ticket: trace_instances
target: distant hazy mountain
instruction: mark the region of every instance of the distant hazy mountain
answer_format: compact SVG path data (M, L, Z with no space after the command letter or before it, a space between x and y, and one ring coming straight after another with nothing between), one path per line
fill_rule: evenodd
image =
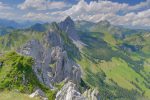
M15 21L11 20L4 19L0 19L0 26L4 27L8 27L19 28L26 28L36 23L36 22L27 21L23 22L19 22L19 23Z
M16 22L12 20L0 19L0 26L7 27L15 27L13 28L18 27L19 27L19 24Z
M0 36L10 33L11 33L11 31L15 28L9 27L4 27L0 26Z

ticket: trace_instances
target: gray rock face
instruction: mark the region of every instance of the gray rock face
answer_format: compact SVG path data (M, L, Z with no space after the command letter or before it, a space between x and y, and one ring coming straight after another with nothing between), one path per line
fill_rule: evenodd
M96 89L92 90L92 89L87 90L82 94L78 91L78 87L76 86L77 85L71 82L67 82L69 83L66 83L63 87L56 95L56 99L54 100L100 100L100 96L98 90Z
M2 62L0 62L0 69L2 66Z
M68 52L64 51L59 47L54 47L56 48L52 48L51 57L51 64L54 64L53 69L54 77L54 81L56 82L60 82L64 80L66 78L67 78L74 81L74 82L78 83L80 82L81 72L79 66L74 63L73 61L68 58L67 53Z
M67 32L70 32L70 30L74 29L75 25L73 20L72 20L70 16L68 16L65 20L60 23L60 28Z
M80 92L79 93L75 84L71 82L68 82L68 83L64 85L62 89L56 94L56 99L54 100L88 100L83 96L82 95Z
M65 20L60 23L59 26L61 29L67 33L68 33L69 37L74 40L79 40L79 35L78 37L77 32L75 28L75 24L73 20L72 20L70 16L68 16Z
M30 56L33 57L34 61L33 69L39 81L47 86L51 89L55 89L54 88L52 85L53 83L58 82L58 83L62 81L67 78L68 79L73 81L76 83L80 83L81 72L79 66L74 62L70 59L68 58L67 53L64 49L63 46L63 41L59 34L58 33L51 30L50 32L46 34L43 38L43 42L39 42L38 40L32 40L30 41L21 48L18 52L24 55Z
M0 69L2 67L3 63L1 61L0 64ZM1 52L0 54L0 58L2 56Z
M50 63L50 57L47 57L51 55L50 54L44 50L43 46L42 45L39 41L35 40L31 40L33 41L29 41L23 48L20 49L22 50L19 50L20 53L24 55L30 56L34 58L34 62L35 62L32 68L33 68L34 71L39 81L44 84L51 88L53 88L51 84L49 72L51 72L51 69L48 65L49 61ZM47 60L48 58L49 60Z
M43 40L45 45L47 46L45 47L54 47L58 46L62 48L63 42L62 38L61 38L60 34L52 30L51 29L49 33L45 35Z
M42 90L38 89L33 93L28 96L32 98L36 97L40 97L41 100L48 100L48 98L46 98L46 96L44 92Z
M100 100L100 95L98 90L97 89L91 90L93 89L88 89L90 90L85 91L83 95L89 99L87 100Z

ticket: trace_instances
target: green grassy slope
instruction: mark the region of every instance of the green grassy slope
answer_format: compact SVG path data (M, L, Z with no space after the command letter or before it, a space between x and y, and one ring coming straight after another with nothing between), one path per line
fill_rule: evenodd
M10 34L7 34L3 36L0 36L0 49L1 47L0 52L12 50L15 50L24 44L28 41L32 39L40 39L43 33L32 31L22 31L16 30L18 31L14 31Z
M114 35L107 32L103 31L102 32L97 29L98 30L92 30L92 32L80 32L79 34L83 43L85 43L87 46L84 47L81 52L82 52L82 59L77 61L82 67L83 72L84 80L89 86L94 87L98 87L102 97L102 100L112 99L113 100L146 100L150 99L150 80L149 82L150 77L149 75L150 71L149 66L149 62L148 58L150 58L150 56L144 57L146 56L141 54L143 53L135 52L124 51L118 46L123 43L131 43L136 44L134 43L135 41L134 40L130 41L128 41L132 39L132 36L131 39L127 37L123 40L117 39ZM147 46L148 46L147 42L144 41L146 47Z
M35 98L31 98L26 94L20 93L13 91L2 91L4 92L0 92L0 100L12 100L13 97L13 100L39 100L41 99L37 97Z
M127 42L128 44L141 46L143 48L140 50L146 54L150 55L150 51L149 53L150 49L150 34L148 31L147 33L139 34L135 34L127 36L124 40L124 42Z
M24 92L29 93L33 92L34 89L40 86L41 86L37 79L36 80L36 76L35 76L33 71L32 70L32 65L33 61L31 57L26 57L19 55L18 54L14 52L11 52L6 54L1 57L0 56L0 61L2 64L1 68L0 69L0 88L1 90L6 89L10 90L12 89L16 89L20 91L20 92Z
M15 52L9 52L0 57L0 62L3 64L0 67L0 95L7 95L4 93L8 92L10 97L14 96L16 99L17 100L17 93L14 92L12 92L17 90L18 91L18 96L20 96L24 99L21 100L27 100L27 95L31 94L33 92L38 88L39 88L45 92L47 96L50 100L54 100L56 94L58 90L63 86L63 82L59 84L55 84L53 85L59 89L57 90L57 89L52 91L47 87L39 82L37 78L32 69L32 67L33 61L31 57L21 56L23 55L18 54ZM4 98L4 99L1 100L5 100L5 98L6 97L0 97L0 98ZM25 94L26 94L26 96L22 95ZM8 96L8 100L10 99ZM6 99L7 100L7 96ZM22 93L24 94L21 94ZM26 98L23 98L24 97Z

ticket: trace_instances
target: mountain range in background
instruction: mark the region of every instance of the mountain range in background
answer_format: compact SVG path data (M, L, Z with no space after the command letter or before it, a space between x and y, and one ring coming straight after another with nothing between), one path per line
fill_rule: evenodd
M31 21L17 22L13 20L4 19L0 19L0 26L2 27L6 27L17 28L18 29L30 27L30 26L35 24L38 22L34 21L36 22L32 21L31 23ZM40 23L42 23L41 21Z
M30 22L32 21L17 22L13 20L1 19L0 20L0 32L1 30L0 35L1 35L5 33L6 33L10 32L6 30L9 29L7 30L16 29L23 29L31 27L35 28L38 27L36 28L41 27L39 26L43 24L46 22L38 21L34 21ZM113 27L112 26L109 21L105 20L99 21L101 22L95 23L91 22L82 20L79 21L78 19L76 22L75 20L75 25L79 25L79 23L81 28L82 26L84 30L85 29L92 26L92 25L99 24L105 27L111 27L109 26ZM137 29L129 28L122 26L117 26L115 27L119 29L117 30L121 29L119 30L124 29L129 29L133 31L133 32L131 33L135 33L134 31L150 31L149 29ZM68 21L70 21L70 17L68 17ZM66 24L69 22L64 23ZM70 27L72 27L71 24ZM124 33L127 34L129 33ZM61 23L60 24L61 26ZM114 25L113 26L114 28Z

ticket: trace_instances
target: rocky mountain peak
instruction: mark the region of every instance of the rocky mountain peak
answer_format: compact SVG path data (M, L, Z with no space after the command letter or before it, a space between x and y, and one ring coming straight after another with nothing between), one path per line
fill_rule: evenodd
M68 16L65 20L59 23L59 25L60 29L67 33L70 38L71 39L75 40L79 40L79 37L77 36L77 32L75 28L75 24L73 20L72 20L70 16Z
M69 16L63 21L71 25L74 25L74 22L70 16Z
M44 37L41 37L42 41L36 40L34 40L34 39L28 42L19 49L18 52L24 55L31 56L34 60L34 64L32 67L38 79L41 83L45 85L51 89L52 89L56 88L51 84L55 83L58 83L64 80L65 79L71 80L75 83L80 83L81 73L80 66L79 66L71 59L69 59L67 51L69 50L67 49L71 50L68 46L67 48L67 44L65 44L64 39L60 34L64 34L58 31L50 29L49 30L49 31L42 36ZM57 28L59 28L56 23L53 23L53 26ZM72 44L74 43L69 42Z
M60 23L60 27L61 29L66 30L68 28L74 28L75 25L73 20L72 20L70 16L68 16L65 20Z

